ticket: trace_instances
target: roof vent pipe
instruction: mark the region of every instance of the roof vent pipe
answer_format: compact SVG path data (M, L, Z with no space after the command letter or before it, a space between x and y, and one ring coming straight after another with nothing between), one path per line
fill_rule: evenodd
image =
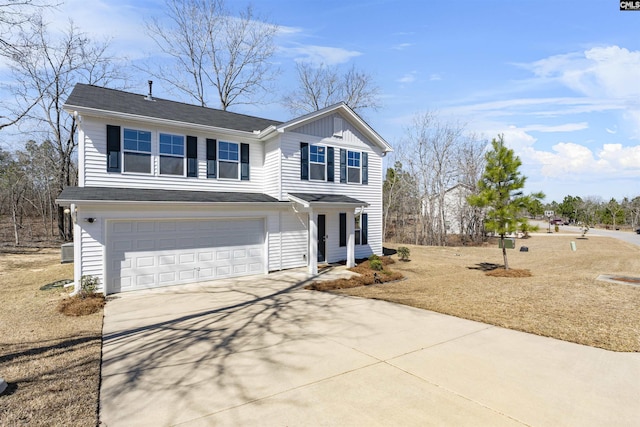
M153 82L154 81L150 80L148 82L149 87L149 91L147 97L145 97L145 101L146 100L152 101L153 100L152 93L152 88Z

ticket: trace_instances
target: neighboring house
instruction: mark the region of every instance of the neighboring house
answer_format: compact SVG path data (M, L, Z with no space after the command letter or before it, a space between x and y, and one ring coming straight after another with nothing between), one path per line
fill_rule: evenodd
M352 267L356 259L382 253L382 157L392 150L388 143L344 103L328 107L285 123L155 98L101 87L77 84L63 108L79 120L78 151L79 185L65 189L56 201L70 209L74 223L75 289L83 275L97 276L104 294L147 288L204 281L306 266L311 274L317 274L318 263L344 261Z
M431 198L423 202L423 215L433 215L435 223L440 220L441 214L444 221L444 229L447 234L466 234L470 233L470 227L473 221L471 217L473 213L467 201L467 197L472 194L472 188L465 184L460 183L453 186L444 191L443 195L436 195ZM441 199L444 209L440 209Z

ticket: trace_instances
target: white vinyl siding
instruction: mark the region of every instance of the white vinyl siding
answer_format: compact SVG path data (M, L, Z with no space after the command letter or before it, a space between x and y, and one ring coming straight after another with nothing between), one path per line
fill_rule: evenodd
M84 154L84 173L80 175L79 186L115 187L184 190L186 185L192 191L232 191L259 193L264 192L264 143L252 140L245 140L237 137L233 142L249 144L250 164L250 180L214 180L206 178L206 138L223 139L218 135L210 133L194 132L186 128L170 128L164 127L152 128L155 147L152 146L152 174L106 173L106 125L111 124L133 129L147 129L146 125L130 122L96 120L89 116L83 116L82 128L85 141ZM191 177L172 175L159 175L158 170L158 159L159 155L157 140L159 133L164 133L196 136L198 140L197 156L198 164L198 177Z
M280 269L283 269L306 266L307 264L308 242L308 215L305 213L296 213L292 210L288 210L280 214L280 231L281 247L280 251L281 261Z
M281 177L280 173L281 165L281 152L279 144L281 139L278 137L272 139L265 143L265 159L263 173L264 171L264 192L269 195L278 199L282 198L281 191Z

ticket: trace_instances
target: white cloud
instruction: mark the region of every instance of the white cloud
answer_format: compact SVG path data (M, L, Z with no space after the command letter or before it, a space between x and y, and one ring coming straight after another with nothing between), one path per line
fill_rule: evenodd
M434 73L430 75L429 78L430 81L438 81L442 80L442 78L440 74Z
M297 61L301 61L310 62L317 65L323 64L326 65L335 65L345 63L355 57L362 55L362 53L357 51L353 51L341 48L324 46L310 45L303 45L301 44L295 47L284 47L280 49L283 54L291 56Z
M640 87L637 83L640 79L640 51L633 51L617 46L608 46L606 47L595 47L585 51L553 56L532 63L528 67L538 77L555 80L579 93L590 97L605 98L630 98L640 96Z
M415 82L417 73L416 71L412 71L408 73L407 73L396 81L400 82L398 83L405 84L409 84Z
M397 50L404 50L414 45L411 43L401 43L392 47L392 49Z
M540 125L542 124L528 125L522 128L527 131L533 131L549 133L556 132L570 132L588 129L588 122L581 122L579 123L568 123L560 125Z

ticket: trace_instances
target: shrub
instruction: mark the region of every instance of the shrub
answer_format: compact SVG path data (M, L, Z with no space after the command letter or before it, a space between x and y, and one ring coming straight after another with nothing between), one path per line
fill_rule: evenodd
M103 308L105 304L105 300L104 296L100 294L95 294L99 284L99 277L88 275L83 275L80 281L80 290L77 295L62 300L58 305L58 311L63 314L69 316L79 316L88 315L97 312Z
M93 295L98 287L99 283L99 278L95 276L89 275L83 275L81 278L80 288L81 287L79 294L80 298L85 298Z
M383 269L383 264L381 260L379 259L374 259L369 261L369 267L373 270L378 271L382 271Z
M381 259L378 255L374 254L373 254L367 259L370 261L379 260Z
M410 254L410 250L408 247L400 246L402 247L398 247L397 252L399 256L400 260L404 261L408 261L409 259Z

